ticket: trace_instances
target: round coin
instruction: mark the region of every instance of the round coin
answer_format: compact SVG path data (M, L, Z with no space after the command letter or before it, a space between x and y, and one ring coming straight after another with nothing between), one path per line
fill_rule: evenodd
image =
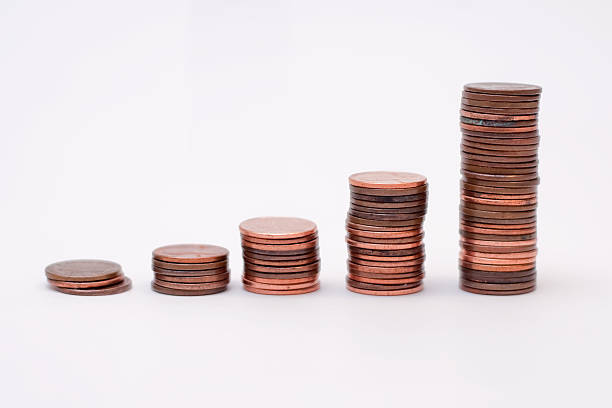
M347 289L350 291L361 294L380 296L391 296L406 295L415 293L420 292L423 288L423 283L417 286L412 288L399 290L372 290L364 289L353 287L347 284Z
M112 278L98 281L93 281L75 282L55 280L48 279L50 284L56 287L67 288L83 289L96 288L108 286L113 285L120 283L124 280L124 276L121 272L121 274Z
M200 244L179 244L160 247L153 251L153 258L164 262L185 263L201 263L222 261L226 259L228 255L228 250L220 246Z
M90 288L72 288L60 287L52 285L50 286L57 291L64 293L73 295L90 296L97 296L112 295L122 293L128 291L131 287L132 284L130 279L128 277L124 277L124 279L119 283L112 285L102 287Z
M156 292L169 295L182 296L194 296L207 295L214 294L222 292L226 290L227 286L225 286L213 289L195 290L190 290L176 289L165 287L158 285L154 282L152 282L152 289Z
M540 95L542 90L540 86L528 84L501 82L480 82L478 83L469 83L464 86L464 91L482 94L507 95Z
M349 177L349 183L353 186L374 189L404 189L417 187L425 185L427 181L425 176L419 174L406 172L372 171L368 172L355 173Z
M115 262L100 260L69 260L51 264L45 268L45 272L48 279L59 281L86 282L99 281L114 278L122 273L121 266Z
M300 289L290 290L278 290L262 289L258 288L248 285L243 285L244 289L250 292L259 294L272 295L294 295L310 293L315 291L320 288L320 283L319 282L309 287Z
M297 238L315 234L317 230L316 224L311 221L305 219L293 217L260 217L256 218L252 218L242 222L239 227L240 231L243 235L259 238L272 239L286 239Z

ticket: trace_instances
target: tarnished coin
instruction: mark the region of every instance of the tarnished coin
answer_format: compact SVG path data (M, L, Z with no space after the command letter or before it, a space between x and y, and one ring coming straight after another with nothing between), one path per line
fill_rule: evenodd
M351 200L358 200L370 202L387 203L409 203L415 201L422 201L427 199L427 193L423 192L411 195L401 195L397 196L385 195L380 196L364 194L359 193L351 192ZM427 191L424 188L423 191Z
M423 215L417 218L406 220L399 221L379 220L375 220L367 219L348 214L347 217L347 221L351 223L356 224L370 226L395 227L406 227L422 225L424 219Z
M280 266L264 266L252 263L245 261L245 267L247 267L251 270L266 273L288 273L305 272L317 270L320 268L320 262L318 261L309 264L298 266L290 266L286 267Z
M357 258L357 257L350 256L348 260L352 263L365 266L377 267L388 268L399 268L404 267L419 266L423 264L425 260L425 256L416 259L405 261L377 261Z
M540 108L519 108L515 109L507 108L497 108L479 107L465 104L461 104L461 111L469 111L479 113L483 113L501 115L531 115L538 114Z
M247 268L244 269L244 274L251 277L255 277L273 280L288 279L314 278L318 278L318 270L308 271L310 272L285 273L266 273L254 271Z
M393 275L398 274L406 274L421 273L422 269L422 262L412 266L402 266L402 267L385 264L381 267L382 266L369 266L363 265L348 261L347 264L349 270L353 273L357 273L362 275L368 273L377 275L378 274L389 274Z
M518 290L530 288L535 286L535 280L525 282L515 283L505 283L501 284L493 283L488 283L476 282L464 279L461 283L465 286L477 289L492 290Z
M427 191L427 184L425 184L417 187L397 189L389 188L372 188L360 187L352 185L349 186L351 193L362 195L371 196L396 197L409 197L422 194Z
M301 251L317 247L318 243L318 239L314 239L306 242L290 244L283 243L278 245L272 244L267 244L253 243L243 239L242 244L243 248L248 248L257 251L275 252L276 251L286 253L286 252Z
M172 289L189 290L200 290L215 289L227 286L229 282L229 278L225 278L227 279L212 282L196 283L173 282L160 280L155 280L155 285L159 286Z
M258 265L267 266L289 267L307 265L319 261L319 257L317 255L306 258L291 259L275 260L264 260L243 255L244 261L250 263Z
M420 240L413 242L405 244L397 244L375 243L371 243L356 241L347 238L346 241L350 247L354 247L367 249L378 250L405 250L414 248L422 246Z
M374 278L366 277L359 275L353 274L349 272L348 277L350 280L364 283L379 284L386 284L395 285L410 284L417 283L423 280L424 274L419 274L413 277L407 278Z
M353 280L347 277L346 281L348 286L355 288L363 289L368 290L401 290L410 289L415 287L421 285L420 280L419 282L415 282L403 284L375 284L362 282Z
M462 96L461 103L465 105L481 107L485 108L489 108L520 109L537 109L539 106L539 101L494 101L478 99L469 99Z
M155 279L164 281L180 283L202 283L224 281L229 281L229 271L224 273L213 275L189 276L178 276L168 275L157 273L154 274Z
M394 203L377 202L360 200L356 199L351 199L351 206L356 206L364 208L389 209L408 209L416 207L421 207L426 206L427 200L423 199L423 200Z
M463 91L462 96L465 98L470 99L490 101L522 102L539 101L540 99L540 95L506 95L492 94L478 93L467 91Z
M153 258L164 262L185 263L201 263L222 261L226 259L228 255L228 250L222 247L214 245L196 244L179 244L177 245L171 245L158 248L153 251Z
M124 276L121 272L121 274L115 277L108 279L97 281L91 281L77 282L65 281L53 280L49 279L48 282L52 285L56 287L66 288L83 289L97 288L104 287L120 283L124 280Z
M225 286L213 289L193 290L174 289L158 285L154 282L152 282L152 289L157 292L168 295L183 296L197 296L214 294L222 292L226 290L227 286Z
M465 291L478 294L492 295L501 296L516 295L528 293L533 291L537 288L535 284L531 287L523 289L511 290L490 290L480 289L474 288L460 284L460 288Z
M406 295L415 293L420 292L423 288L423 283L415 287L407 289L395 290L372 290L357 288L347 284L347 289L350 291L361 294L380 296L391 296Z
M111 285L102 287L88 288L73 288L61 287L50 285L53 289L60 292L73 295L88 296L97 296L112 295L122 293L128 291L131 287L132 284L130 279L128 277L124 277L122 281L116 284Z
M310 277L298 278L291 277L289 278L280 279L276 277L272 278L266 278L255 276L248 272L245 272L244 276L247 280L259 283L278 284L282 283L287 284L297 284L308 283L312 284L316 282L318 278L318 275L314 275Z
M59 281L82 282L90 282L110 279L116 277L122 273L121 266L115 262L100 260L69 260L51 264L45 268L45 272L48 279Z
M184 271L191 270L205 270L223 268L227 267L227 260L219 261L215 262L199 263L188 263L166 262L153 259L152 263L154 267L162 268L168 270Z
M482 94L507 95L540 95L542 91L541 87L536 85L516 83L498 82L482 82L478 83L469 83L464 86L464 91Z
M164 275L173 276L195 276L216 275L220 273L224 273L228 271L227 266L219 268L210 269L202 270L172 270L158 267L154 265L152 269L155 273L159 273Z

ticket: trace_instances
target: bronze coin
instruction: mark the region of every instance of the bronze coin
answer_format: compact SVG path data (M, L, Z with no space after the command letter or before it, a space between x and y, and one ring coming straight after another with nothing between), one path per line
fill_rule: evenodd
M524 102L539 101L541 95L503 95L487 94L471 92L467 91L463 91L462 96L468 99L478 100L493 101Z
M278 266L265 266L259 265L245 261L245 267L248 267L249 270L266 273L292 273L301 272L318 271L320 267L320 262L318 261L309 264L297 266L290 266L286 267Z
M274 239L289 239L298 238L314 234L318 231L315 223L306 219L291 217L259 217L257 218L252 218L242 222L239 227L241 234L255 238Z
M468 176L464 173L464 181L471 184L476 185L490 187L513 188L533 187L539 185L539 178L531 180L523 181L492 181L476 179Z
M269 250L271 251L255 249L243 246L243 253L253 257L257 257L263 259L263 257L274 257L273 259L279 259L275 257L300 256L305 257L313 255L318 253L318 248L317 246L305 249L295 250Z
M113 278L119 276L122 272L121 266L115 262L100 260L69 260L55 263L49 265L45 268L45 272L48 279L59 281L82 282L88 282L99 281Z
M496 187L484 186L466 182L462 181L461 184L461 188L467 190L474 191L482 193L501 194L515 194L520 195L537 193L537 186L521 187L506 187L502 188L500 187Z
M390 209L408 209L416 207L427 206L427 200L422 200L405 202L393 203L389 203L368 201L353 199L351 199L351 206L354 206L364 208Z
M349 274L363 278L376 279L411 279L417 277L422 280L424 276L424 272L423 268L419 267L416 272L402 274L398 273L384 273L386 274L375 273L361 272L356 270L352 268L349 268Z
M524 252L529 252L537 249L536 244L519 247L501 247L482 245L476 245L463 242L460 246L465 250L474 252L487 253L491 255L496 254L510 254Z
M398 221L364 219L364 218L354 216L349 214L347 217L348 222L357 224L362 225L372 226L395 227L405 227L418 225L422 225L424 219L422 216L414 219Z
M465 238L461 237L460 241L472 245L479 245L493 247L515 247L532 246L537 244L536 239L521 241L506 242L498 241L488 241L478 240ZM486 250L481 252L487 252Z
M278 290L262 289L251 286L246 284L242 287L246 290L253 293L269 295L294 295L310 293L315 291L320 288L320 283L316 282L315 284L309 287L300 289L288 290Z
M423 186L427 181L426 177L422 175L414 173L402 172L374 171L370 172L363 172L354 174L349 177L349 183L353 186L374 189L405 189Z
M412 207L392 208L378 208L356 205L358 204L351 203L350 208L348 209L363 212L373 214L407 214L424 213L427 209L427 205L416 206Z
M460 265L467 268L475 270L485 271L502 272L513 272L527 270L535 268L535 263L526 264L508 265L497 265L479 264L465 261L461 260Z
M415 259L404 261L378 261L374 260L362 259L350 256L348 261L359 265L375 267L392 268L404 267L419 266L423 264L425 260L425 256Z
M422 229L418 228L414 228L409 230L399 231L390 231L382 227L377 228L379 229L368 230L364 230L347 225L346 229L348 233L354 236L385 239L390 238L398 238L396 239L411 238L423 234Z
M465 170L470 172L477 173L492 175L526 175L537 174L538 169L537 167L519 168L503 168L491 167L485 166L485 167L469 165L462 161L461 166L461 170Z
M535 280L525 282L517 283L505 283L501 284L491 283L485 283L477 282L466 280L462 280L462 285L473 288L477 289L494 290L518 290L530 288L535 285Z
M121 274L112 278L98 281L94 281L76 282L53 280L49 279L48 282L52 285L56 287L69 288L81 289L96 288L108 286L113 285L120 283L124 280L124 276L122 272Z
M419 292L423 289L423 285L421 284L413 288L398 290L370 290L358 288L347 285L348 290L356 293L368 295L383 296L391 296L406 295L415 293Z
M308 235L303 237L288 239L269 239L252 237L244 235L241 235L242 240L250 243L261 244L283 245L288 244L296 244L303 243L317 239L319 235L315 234Z
M377 243L370 243L355 241L347 238L346 241L350 247L354 247L367 249L380 250L405 250L418 247L422 245L421 240L405 244L399 244Z
M351 258L373 261L390 262L398 262L409 261L422 258L424 254L423 248L418 248L418 251L413 253L409 255L388 255L381 253L374 255L361 253L366 251L375 252L371 250L361 250L353 247L348 249L350 249L349 254ZM389 250L384 252L390 252Z
M314 278L318 278L318 271L303 272L293 273L266 273L254 271L249 269L245 268L244 273L252 278L255 277L260 278L277 280L282 279L293 279Z
M462 194L460 199L467 203L472 203L484 205L506 206L511 207L518 207L526 205L533 205L537 204L537 198L515 199L506 199L484 198L475 197L469 196Z
M368 202L383 203L408 203L416 201L423 201L427 199L427 193L425 192L411 195L391 196L379 196L364 194L355 193L351 192L351 200L359 200Z
M243 256L244 261L254 264L273 267L274 266L283 267L300 266L310 264L319 261L319 256L313 256L308 258L291 260L276 260L278 261L270 260L263 260L246 256Z
M349 186L351 193L362 195L370 196L399 197L408 197L422 194L427 192L427 184L417 187L401 189L368 188L351 185Z
M421 281L415 283L401 284L374 284L351 280L351 279L347 277L346 281L348 285L354 288L364 289L369 290L395 290L410 289L421 284Z
M408 278L399 279L395 278L391 279L384 279L372 278L364 277L359 275L355 275L350 273L348 275L348 279L354 281L365 283L378 284L383 284L381 285L387 284L391 285L400 284L398 285L416 283L423 281L423 274L420 274L414 277Z
M478 264L493 265L515 265L534 264L536 260L535 257L525 258L504 259L494 258L484 258L471 256L464 253L460 254L460 260L467 262Z
M229 282L229 279L225 279L218 281L213 282L197 283L179 283L160 280L155 280L155 285L159 286L172 289L189 290L198 290L215 289L227 286Z
M478 198L490 199L509 200L537 199L537 193L519 194L493 194L476 192L476 191L465 190L461 192L463 195Z
M155 280L159 280L171 282L184 283L199 283L214 282L226 280L229 280L229 272L213 275L191 276L178 276L168 275L157 273L154 274Z
M537 131L538 129L537 125L520 127L492 127L473 125L460 122L460 128L470 131L482 132L486 133L507 134L521 133Z
M364 256L372 257L395 258L397 257L399 259L393 259L398 261L403 260L409 260L404 257L410 257L414 255L422 256L424 248L422 244L419 244L419 246L407 249L401 250L381 250L362 248L353 246L349 246L349 250L351 253L351 255L361 258L366 259Z
M352 273L356 273L362 275L367 276L366 273L375 274L410 274L418 272L419 274L422 270L422 266L421 264L410 266L391 266L387 265L382 267L376 266L370 266L358 264L353 262L347 261L348 268Z
M462 159L468 159L472 160L488 162L493 163L528 163L532 162L537 159L537 155L531 156L494 156L482 154L471 153L463 151L462 150L461 155Z
M518 236L536 233L536 228L522 228L502 230L503 229L480 227L475 227L462 223L460 225L460 230L471 233L490 235Z
M420 234L413 237L405 238L374 238L364 237L356 235L349 233L346 238L352 241L361 243L366 244L391 245L414 244L420 242L423 238L424 234Z
M416 213L398 213L394 214L382 213L373 213L354 210L350 209L348 213L349 215L363 219L369 220L382 221L409 221L417 219L422 219L425 215L425 211L421 211Z
M154 282L152 282L152 289L156 292L169 295L182 296L194 296L207 295L214 294L222 292L226 290L227 286L219 287L221 288L198 290L192 290L174 289L165 287L158 285Z
M478 289L463 285L460 285L460 288L465 291L477 294L492 295L501 296L514 295L525 294L533 291L537 288L534 282L534 286L525 289L515 290L490 290Z
M464 91L483 94L506 95L540 95L542 91L542 87L535 85L518 83L496 82L482 82L478 83L469 83L464 86Z
M254 243L244 240L242 242L242 247L251 249L257 251L276 252L276 251L285 253L291 251L291 252L298 251L302 251L307 249L311 249L318 246L318 239L313 239L313 240L301 243L289 244L281 244L277 245L269 244L262 244Z
M347 230L356 231L370 232L381 233L402 233L406 234L414 232L420 233L423 225L419 224L399 227L379 226L360 224L353 223L347 220L346 224Z
M73 295L92 296L97 296L112 295L122 293L128 291L131 287L132 284L130 279L124 276L124 279L119 283L112 285L102 287L90 288L72 288L60 287L52 285L50 286L55 290L64 293Z
M177 245L171 245L157 248L153 252L153 258L164 262L185 263L201 263L222 261L226 259L229 253L228 250L222 247L213 245L195 244L179 244Z
M477 210L461 206L460 211L464 214L470 216L491 219L524 219L536 216L536 210L524 211L489 211Z
M466 111L478 113L483 113L497 115L537 115L539 112L539 108L518 108L514 109L510 108L499 108L479 107L465 104L461 104L461 111Z
M464 134L462 137L462 141L467 141L475 143L481 143L490 145L511 146L538 146L540 138L538 136L530 138L498 138L493 135L488 136L490 137L481 137L466 135Z
M534 281L537 277L535 273L519 277L494 277L484 276L467 273L461 272L460 279L479 283L500 284L507 284L520 283Z
M510 206L502 205L494 205L475 203L470 201L466 201L462 199L461 203L464 207L476 210L491 211L500 211L504 212L511 211L532 211L537 208L537 204L521 205L520 206L514 205L508 205Z
M535 239L538 235L535 233L520 235L505 235L483 234L478 234L461 231L461 236L466 238L483 240L500 241L522 241L524 240Z
M315 282L310 281L305 283L290 283L285 280L278 280L274 283L266 283L248 280L248 276L244 276L242 281L245 286L249 286L253 288L273 290L294 290L299 289L308 288L312 287Z
M537 168L538 164L538 159L530 162L512 163L502 163L487 161L482 161L466 158L464 154L460 163L465 164L476 166L495 169L500 168L510 169L523 168Z
M537 154L538 145L526 145L522 144L516 145L489 144L480 142L475 142L465 139L462 142L462 146L466 146L472 148L490 151L492 151L492 155L498 155L495 152L501 151L502 152L516 151L529 152L529 154Z
M507 109L535 109L539 108L539 102L537 101L516 102L510 101L494 101L474 99L469 99L462 96L461 103L464 105L474 106L478 107L487 108L494 108L498 109L502 108Z
M465 135L475 137L495 138L500 139L517 139L528 138L539 137L539 134L537 130L533 131L529 131L510 133L503 133L486 131L472 130L462 128L461 131L462 135Z
M216 275L220 273L224 273L228 271L227 266L212 269L200 270L172 270L158 267L153 264L152 269L153 271L164 275L175 276L195 276Z
M536 126L538 122L537 120L506 121L473 118L462 116L460 118L461 123L479 126L492 127L521 127Z
M288 284L313 283L317 281L319 275L315 275L311 277L300 278L278 279L266 278L262 278L254 276L249 273L245 273L244 276L250 281L258 283L279 284L279 280L283 283Z
M486 181L505 182L512 182L529 181L536 180L538 176L537 172L530 173L524 174L492 174L473 172L462 168L461 172L466 179L474 179Z
M530 276L536 276L536 269L514 272L495 272L479 271L473 270L466 268L460 268L461 274L472 276L476 278L483 279L493 279L508 278L508 279L525 277Z
M468 146L464 143L462 143L461 146L462 153L467 153L473 155L477 155L481 160L486 161L491 161L490 159L491 157L498 158L498 157L506 159L507 158L517 159L517 161L522 162L531 161L537 159L537 149L531 150L508 151L492 150L487 150ZM524 158L530 158L528 160Z
M198 270L200 271L212 269L226 268L228 261L226 260L214 262L202 263L182 263L166 262L153 259L152 263L154 267L162 268L168 270L183 271L194 270Z
M514 226L519 225L535 222L537 218L534 216L529 218L513 219L503 219L497 218L497 219L468 216L464 214L461 214L461 222L474 223L485 224L510 225Z
M535 258L537 254L537 250L534 250L523 252L501 253L503 254L490 253L476 252L464 249L460 253L472 256L485 258L504 259L530 258Z

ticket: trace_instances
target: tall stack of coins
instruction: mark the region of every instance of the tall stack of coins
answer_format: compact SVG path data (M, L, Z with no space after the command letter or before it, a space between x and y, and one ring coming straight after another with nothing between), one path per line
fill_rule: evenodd
M45 272L49 283L53 289L67 294L89 296L118 294L126 291L131 288L131 280L123 274L121 266L115 262L100 260L70 260L55 263L46 267Z
M318 275L320 268L320 262L318 248L318 237L316 224L306 219L289 217L260 217L246 220L240 224L239 228L241 233L244 263L243 285L246 290L257 294L283 295L302 294L316 291L319 287Z
M152 268L154 272L154 279L152 283L152 289L157 292L172 295L192 296L213 294L221 292L226 289L230 279L230 272L228 268L228 250L220 246L197 244L181 244L165 246L155 249L153 253Z
M465 85L461 105L462 152L461 213L461 251L460 255L461 285L462 290L480 294L501 295L521 294L533 291L536 286L536 217L538 174L538 115L541 86L507 83L475 83Z
M351 201L346 224L349 255L348 265L347 288L351 291L364 294L384 296L409 294L419 292L423 286L422 282L424 275L423 263L425 258L422 227L427 207L427 178L421 175L403 172L386 172L380 171L353 174L349 178Z

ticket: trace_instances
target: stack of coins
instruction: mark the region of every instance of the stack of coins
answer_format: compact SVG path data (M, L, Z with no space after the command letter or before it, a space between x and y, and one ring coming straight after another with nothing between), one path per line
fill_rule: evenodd
M284 295L302 294L316 291L320 287L318 277L320 266L317 229L316 224L306 219L289 217L260 217L246 220L240 224L239 228L241 233L244 263L243 285L246 290L257 294Z
M502 295L522 294L533 291L536 286L536 217L538 174L538 148L539 138L537 122L541 87L532 85L505 83L476 83L465 85L461 105L462 152L461 215L461 249L460 258L461 280L460 286L463 290L479 294Z
M121 266L115 262L100 260L70 260L55 263L46 267L45 272L51 287L56 290L67 294L89 296L118 294L126 291L131 288L131 280L123 274Z
M228 250L220 246L197 244L181 244L165 246L155 249L153 253L152 268L154 272L154 279L152 283L152 289L157 292L172 295L192 296L213 294L221 292L226 289L230 279L230 272L228 268Z
M381 296L402 295L419 292L423 287L424 270L423 265L425 259L422 227L427 207L427 180L424 176L412 173L379 171L353 174L349 178L351 201L346 224L349 255L348 265L347 288L351 291L358 293Z

